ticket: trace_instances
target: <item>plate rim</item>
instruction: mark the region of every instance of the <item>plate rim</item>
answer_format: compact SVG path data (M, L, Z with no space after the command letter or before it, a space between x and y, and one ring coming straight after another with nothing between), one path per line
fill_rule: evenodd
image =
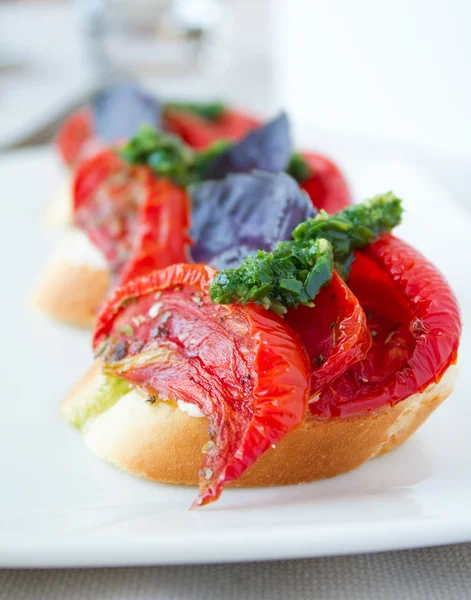
M33 540L18 541L11 535L0 541L0 567L5 568L43 568L181 565L282 560L371 553L471 542L471 513L468 520L450 519L445 522L439 517L433 518L401 520L401 524L385 520L375 522L375 528L364 531L362 523L344 524L334 532L326 525L281 525L270 528L250 528L251 545L247 544L246 530L238 528L225 529L223 544L219 531L209 531L158 533L150 538L119 535L106 536L96 535L70 536L66 543L59 537L49 538L45 535L38 536ZM283 550L278 550L281 542ZM130 554L136 557L130 560Z
M195 564L289 559L377 552L467 542L471 542L471 512L465 518L452 516L444 522L441 517L426 517L396 520L376 520L373 528L363 529L365 521L358 520L353 524L344 524L333 529L326 524L291 524L268 527L250 528L251 543L248 547L246 536L247 529L225 528L223 542L218 531L156 532L152 537L117 534L103 535L96 531L82 535L71 534L67 537L38 535L24 540L13 534L2 534L0 541L0 566L4 568L45 567L78 567ZM13 155L19 160L24 156L26 160L43 156L54 157L49 146L45 148L24 149L0 156L0 169L4 161L14 160Z

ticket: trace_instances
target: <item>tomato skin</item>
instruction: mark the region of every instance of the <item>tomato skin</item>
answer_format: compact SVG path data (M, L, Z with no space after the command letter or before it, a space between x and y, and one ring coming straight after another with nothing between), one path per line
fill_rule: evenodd
M125 304L127 300L140 296L151 291L156 291L174 286L182 285L197 288L206 293L212 280L218 271L206 265L189 265L183 263L173 265L167 268L151 272L145 276L138 277L115 289L98 316L93 334L92 343L94 349L109 335L115 319Z
M105 150L93 156L82 163L75 172L74 177L72 190L73 208L75 212L88 202L89 198L105 180L120 169L121 165L121 160L115 152Z
M126 266L121 276L121 283L125 282L159 268L189 260L189 248L191 241L188 233L190 208L188 194L167 179L157 179L151 174L147 197L140 216L141 226L140 238L132 258Z
M189 220L189 200L185 191L164 178L156 178L148 167L129 165L111 150L104 150L79 164L75 174L73 185L74 219L76 224L85 230L91 241L101 249L107 258L115 280L122 283L134 277L168 265L188 260L188 248L190 241L188 236Z
M312 175L300 185L309 195L314 206L319 210L323 209L327 212L332 214L340 211L352 203L350 191L347 183L339 168L330 160L326 157L319 154L307 152L303 152L301 155L312 170Z
M262 124L259 120L252 117L241 112L230 109L226 109L218 120L217 125L220 133L220 137L237 141L243 137L253 129L258 127Z
M285 317L286 321L300 336L309 356L311 365L311 396L315 396L331 380L339 376L355 363L365 358L371 346L371 335L368 328L365 314L358 300L336 272L333 272L331 283L323 288L316 297L314 307L301 306L295 309L290 309Z
M303 421L306 411L309 388L309 361L298 336L280 317L255 305L236 305L224 306L211 303L207 289L217 271L205 265L181 264L170 266L129 282L117 290L99 315L93 339L95 349L108 340L109 345L105 351L105 371L126 378L152 394L175 400L180 399L197 405L208 418L215 445L214 451L205 454L200 472L200 495L194 506L200 506L216 500L227 483L235 480L267 450ZM150 364L138 364L123 371L122 363L114 360L114 352L121 344L126 344L127 359L150 350L166 351L165 360ZM149 324L149 308L157 301L166 315L164 337L155 337L152 331L160 317L153 318ZM133 335L122 334L123 324L133 323Z
M66 165L73 167L78 161L83 151L86 144L93 136L92 112L87 108L83 108L75 112L63 122L57 134L55 142L59 154Z
M373 306L376 313L373 317L379 325L378 336L365 360L357 364L322 390L318 401L310 404L311 415L322 419L339 416L350 416L392 405L416 393L422 392L429 384L439 381L448 367L456 361L461 331L460 312L456 298L442 274L413 247L396 237L386 234L377 241L358 253L359 259L353 263L352 273L348 282L354 292L365 306ZM386 322L392 329L385 338L381 326ZM374 272L368 260L376 265L378 273ZM377 298L372 296L376 288Z
M165 111L164 120L164 129L179 136L190 146L195 149L204 149L213 143L221 139L237 141L253 129L260 126L260 122L257 120L240 112L227 109L224 112L215 122L208 121L188 111L172 108Z
M238 111L226 109L216 122L207 121L187 111L175 109L167 109L164 120L164 130L178 135L187 143L195 149L203 149L220 139L225 139L237 141L253 129L260 125L260 121ZM70 167L75 166L84 155L89 145L93 145L98 149L102 144L96 137L93 125L93 115L90 107L84 107L75 112L63 122L56 136L56 148L64 163Z

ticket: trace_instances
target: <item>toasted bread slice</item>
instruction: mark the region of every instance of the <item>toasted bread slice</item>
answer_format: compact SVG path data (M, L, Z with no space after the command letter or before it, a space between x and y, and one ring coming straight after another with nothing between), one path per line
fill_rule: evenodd
M198 484L198 472L204 444L209 441L208 423L205 417L199 418L187 415L175 402L161 401L150 404L135 390L126 393L110 408L98 414L90 410L102 381L101 364L98 360L85 376L73 388L62 406L62 414L67 421L76 422L77 413L92 415L82 424L83 440L96 455L133 474L161 482L194 485ZM415 394L392 407L388 405L377 411L349 418L336 418L326 421L306 420L303 425L289 434L279 443L259 458L233 485L240 486L261 486L295 484L332 477L352 470L368 460L392 450L407 440L452 391L457 374L457 365L451 365L439 381L430 385L421 393Z
M46 266L41 276L34 293L32 301L35 306L52 318L77 326L88 327L93 327L97 313L109 290L111 283L111 279L105 258L101 254L91 243L82 232L71 230L64 238L59 246L58 252Z

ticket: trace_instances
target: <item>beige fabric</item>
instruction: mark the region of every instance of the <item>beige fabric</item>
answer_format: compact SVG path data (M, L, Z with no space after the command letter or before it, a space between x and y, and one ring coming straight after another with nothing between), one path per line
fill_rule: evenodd
M148 600L152 599L175 600L266 600L411 600L469 600L471 596L471 543L453 546L398 552L265 563L117 569L45 570L0 570L0 600L21 600L44 599L51 600Z

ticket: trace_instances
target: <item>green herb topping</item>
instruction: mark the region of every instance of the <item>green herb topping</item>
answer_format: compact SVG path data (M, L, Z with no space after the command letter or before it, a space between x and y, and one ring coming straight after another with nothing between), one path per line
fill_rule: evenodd
M64 410L64 415L67 421L75 427L80 428L85 424L87 420L104 412L113 406L118 400L132 389L132 385L124 379L112 376L106 376L96 395L91 397L86 403L78 408L73 405L71 409L67 404Z
M167 177L177 184L185 187L191 183L204 179L205 171L212 160L229 146L230 142L219 140L203 151L197 153L181 141L178 137L163 133L150 126L141 126L137 134L121 149L120 154L125 160L133 164L147 164L156 175Z
M165 104L164 110L169 109L182 110L191 113L208 121L217 121L226 110L226 106L220 102L207 103L185 102L171 102Z
M286 172L290 175L299 183L301 183L308 179L312 175L312 171L311 169L305 160L301 155L297 153L293 153L287 168Z
M344 278L348 277L354 257L354 250L366 246L384 232L388 232L400 223L403 210L400 199L390 192L375 197L361 204L351 206L331 216L322 210L315 218L306 220L295 228L292 241L278 242L271 252L259 251L256 256L246 258L238 268L222 270L214 279L210 287L210 297L213 302L223 304L256 302L280 315L286 313L288 308L300 305L313 306L312 302L319 290L331 280L333 267Z
M192 181L194 158L194 152L183 143L175 136L164 134L149 126L141 126L137 134L127 142L120 152L121 156L127 161L133 164L147 164L158 176L165 176L179 184L186 185Z

